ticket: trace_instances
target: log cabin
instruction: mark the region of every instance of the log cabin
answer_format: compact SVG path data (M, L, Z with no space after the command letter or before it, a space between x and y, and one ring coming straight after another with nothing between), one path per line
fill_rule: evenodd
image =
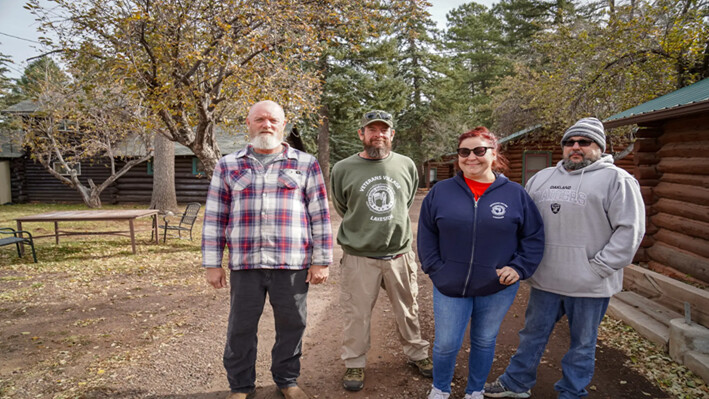
M692 283L709 284L709 79L705 79L694 84L657 98L607 118L603 125L608 129L634 124L638 126L634 151L635 175L639 182L646 206L646 235L636 258L651 270Z
M509 160L509 169L505 174L509 179L523 185L538 171L556 164L562 157L562 150L560 142L563 132L557 134L547 131L540 125L535 125L504 137L499 140L501 154ZM457 171L456 161L457 157L456 152L451 152L424 162L424 174L425 178L422 184L425 188L429 188L437 181L452 177ZM624 153L627 147L631 144L633 139L632 135L608 136L607 152L617 156ZM615 159L615 164L632 174L635 168L632 152Z
M0 139L0 198L0 204L36 202L47 203L79 203L83 202L79 194L73 189L63 184L46 171L42 165L34 160L9 137L10 133L4 133ZM195 202L205 203L209 182L201 168L201 163L190 149L175 142L175 186L178 203ZM150 203L152 194L153 173L152 162L149 161L135 166L100 194L101 202L107 204L138 203ZM97 183L105 180L111 174L108 162L98 159L93 162L83 162L75 167L85 185L90 177ZM222 154L228 154L246 146L246 133L230 134L217 128L216 133L217 142ZM28 100L3 110L5 114L31 114L37 110L37 105ZM131 154L132 146L125 146L121 154L128 157L140 154ZM124 161L117 160L116 164L117 170L123 166ZM2 178L5 174L9 175L9 179Z
M705 79L607 118L603 123L607 130L622 126L637 125L634 153L635 175L639 182L646 209L646 233L634 261L638 265L630 265L624 269L623 291L612 297L608 309L608 315L625 322L646 338L667 350L673 360L684 365L705 381L709 381L709 347L696 343L709 342L709 79Z

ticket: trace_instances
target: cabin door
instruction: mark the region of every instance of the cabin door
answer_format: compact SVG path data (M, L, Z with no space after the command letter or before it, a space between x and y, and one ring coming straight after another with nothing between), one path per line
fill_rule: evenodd
M523 155L523 169L522 184L525 185L530 178L539 171L547 167L551 166L551 159L552 153L549 151L525 151Z

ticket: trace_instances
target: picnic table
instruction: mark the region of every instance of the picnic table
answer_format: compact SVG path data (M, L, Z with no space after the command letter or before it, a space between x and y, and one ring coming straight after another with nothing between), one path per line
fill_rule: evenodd
M33 222L54 222L54 234L40 236L34 235L34 239L54 236L56 244L59 244L59 237L73 235L112 235L129 236L131 239L132 253L136 255L135 230L134 222L136 218L152 216L152 234L155 238L155 243L158 244L157 209L147 209L145 210L91 210L61 211L25 216L16 219L18 230L22 230L22 223ZM63 231L59 229L59 222L65 222L68 221L72 222L83 221L128 221L129 226L129 230L111 231L77 232L75 231Z

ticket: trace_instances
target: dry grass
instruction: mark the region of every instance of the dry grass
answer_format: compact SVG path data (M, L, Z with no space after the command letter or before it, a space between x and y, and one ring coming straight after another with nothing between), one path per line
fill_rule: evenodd
M150 240L151 234L149 218L136 219L136 241L138 253L134 256L131 251L130 237L111 235L76 236L60 237L60 244L56 245L53 237L36 238L35 243L39 264L32 263L31 254L25 253L25 257L19 260L13 246L0 247L0 263L7 268L29 272L63 272L76 275L79 280L87 281L96 277L119 273L144 273L148 271L169 274L169 267L164 267L173 263L175 258L199 260L201 229L200 222L196 223L193 233L194 241L184 240L168 237L167 244L153 245ZM0 206L0 227L16 227L15 218L28 215L53 211L86 210L84 205L66 205L31 204L23 205ZM60 229L80 232L128 230L127 222L100 222L60 222ZM30 231L34 236L51 235L54 230L53 223L29 222L23 224L23 229ZM101 209L145 209L143 205L125 206L116 206L106 205Z
M171 295L189 297L206 296L200 255L201 217L193 230L194 241L168 237L167 243L156 245L151 242L150 218L136 219L137 254L132 254L130 237L107 235L61 237L58 246L51 237L34 240L39 263L34 263L27 247L23 258L18 258L14 245L0 247L0 351L0 398L18 397L80 398L101 390L103 385L117 377L112 371L125 367L138 360L151 344L184 334L187 309L177 307L166 309L159 307L159 298ZM50 211L87 209L81 205L28 204L0 207L0 227L15 227L15 218ZM128 229L128 222L62 222L59 228L72 231L115 231ZM53 223L25 223L22 228L37 236L53 234ZM104 206L103 209L143 209L144 205L130 206Z

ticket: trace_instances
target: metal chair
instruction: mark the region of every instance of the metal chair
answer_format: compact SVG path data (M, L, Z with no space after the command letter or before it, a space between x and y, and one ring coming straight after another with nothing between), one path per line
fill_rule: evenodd
M22 257L22 252L19 244L29 244L31 248L33 258L35 263L37 263L37 259L34 245L32 235L27 231L17 231L12 228L0 228L0 234L12 235L12 237L0 238L0 246L10 245L15 244L17 249L18 257Z
M197 219L198 214L201 207L201 204L197 202L192 202L187 204L184 213L175 215L170 212L163 217L164 225L158 226L159 228L164 229L163 242L166 243L167 230L173 230L178 232L178 237L182 240L181 233L183 231L189 231L190 237L190 242L192 239L192 229L194 224ZM176 225L169 225L169 218L172 216L181 216L179 223Z

